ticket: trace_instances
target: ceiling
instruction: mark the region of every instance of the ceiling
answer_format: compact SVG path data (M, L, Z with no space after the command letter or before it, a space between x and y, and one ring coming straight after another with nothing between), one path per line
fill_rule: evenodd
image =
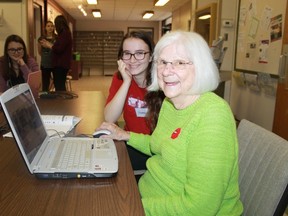
M92 9L100 9L103 17L99 20L112 21L143 21L142 16L145 11L154 11L154 16L147 21L161 21L171 16L173 11L181 6L190 0L170 0L166 5L162 7L158 7L154 6L154 0L98 0L98 5L88 5L86 0L53 0L56 2L72 16L76 20L95 20L91 13ZM82 13L78 8L78 5L82 5L88 15L85 17Z

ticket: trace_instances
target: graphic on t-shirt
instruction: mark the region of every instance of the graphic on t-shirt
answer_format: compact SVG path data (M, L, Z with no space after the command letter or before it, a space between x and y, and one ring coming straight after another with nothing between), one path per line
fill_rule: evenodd
M146 106L147 106L145 101L143 101L139 99L131 97L129 97L128 100L128 105L134 108L135 108L136 116L139 117L145 117L147 113L148 109Z

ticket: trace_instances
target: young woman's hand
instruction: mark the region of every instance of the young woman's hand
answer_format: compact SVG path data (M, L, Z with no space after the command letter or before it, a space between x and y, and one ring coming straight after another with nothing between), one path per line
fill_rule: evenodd
M132 76L128 70L127 71L126 65L123 61L122 59L121 59L117 61L118 65L118 69L120 72L122 76L124 82L126 81L131 82L132 78Z
M21 66L25 64L24 60L23 60L22 56L18 56L17 54L17 56L11 55L10 57L15 63L16 61L18 65Z
M38 42L42 45L40 46L47 48L52 49L53 44L48 41L44 39L43 39Z
M23 59L24 58L19 58L17 61L17 63L21 66L25 65L25 63Z

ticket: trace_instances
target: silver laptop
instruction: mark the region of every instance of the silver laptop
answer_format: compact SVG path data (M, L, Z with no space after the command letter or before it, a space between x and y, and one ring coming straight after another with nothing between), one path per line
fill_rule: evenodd
M109 177L114 176L118 171L118 159L115 144L113 139L80 137L49 137L46 131L38 108L36 104L30 88L28 84L24 83L13 87L9 89L0 96L1 104L14 137L27 166L31 174L35 174L38 178L86 178Z

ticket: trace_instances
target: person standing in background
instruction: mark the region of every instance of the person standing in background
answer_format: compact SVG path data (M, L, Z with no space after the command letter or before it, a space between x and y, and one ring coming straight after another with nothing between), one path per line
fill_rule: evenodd
M66 77L69 70L71 66L72 54L72 35L68 25L68 23L66 19L63 15L60 15L55 18L54 22L57 34L57 37L55 43L53 44L46 40L42 40L42 46L48 48L52 50L52 57L53 73L53 77L55 89L57 91L66 91Z
M38 40L38 52L40 56L41 54L41 61L42 81L42 91L49 91L51 76L52 71L53 73L52 58L52 50L48 48L41 46L43 38L52 44L54 44L55 43L56 37L54 25L52 21L47 21L47 22L45 26L45 35L41 36Z
M27 82L28 74L31 72L38 71L39 67L37 63L34 58L28 55L26 46L23 40L20 36L12 34L6 38L4 49L4 55L0 59L0 92L4 92L9 88L18 84Z

